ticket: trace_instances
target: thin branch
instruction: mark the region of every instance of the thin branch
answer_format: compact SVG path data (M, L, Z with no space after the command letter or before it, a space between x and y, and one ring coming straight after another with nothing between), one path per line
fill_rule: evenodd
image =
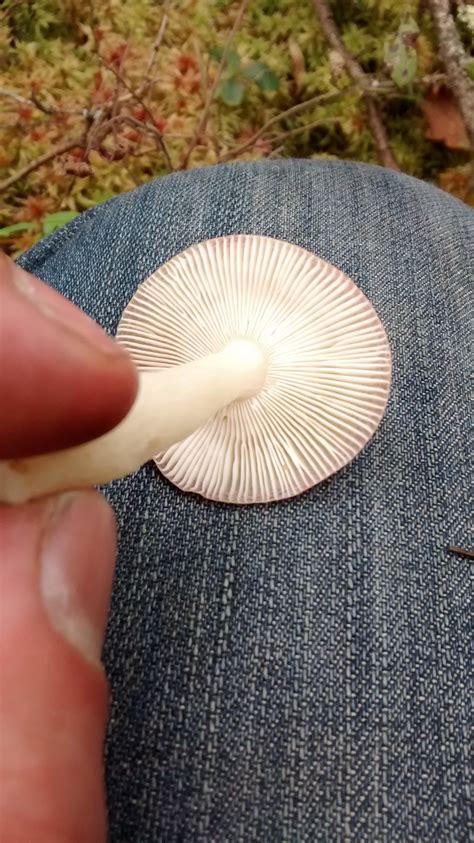
M132 86L127 81L119 71L109 64L101 56L97 56L106 69L110 71L123 86L129 91L130 97L129 99L135 99L143 108L149 118L154 123L155 119L154 116L138 92L134 90ZM125 101L123 97L120 101L121 102Z
M166 13L163 16L158 33L152 47L146 69L145 71L144 80L138 92L140 96L144 96L150 87L156 80L151 78L151 72L158 52L162 42L168 21L168 17Z
M201 95L205 102L208 88L209 70L209 55L207 55L205 61L198 39L196 39L194 43L194 51L197 55L198 59Z
M117 126L125 124L137 129L142 132L150 135L154 138L156 147L162 153L161 138L161 134L157 128L150 124L142 122L126 114L120 115L120 114L99 124L93 131L89 133L87 151L96 148L101 152L101 146L104 140L111 131L114 131ZM129 150L126 154L130 154Z
M243 153L253 146L272 126L280 121L300 112L311 106L315 106L336 100L343 94L355 92L355 85L342 90L333 92L329 92L317 95L303 102L297 104L280 113L269 120L247 141L239 146L235 147L226 153L220 158L220 162L225 162Z
M40 100L35 92L32 92L31 99L22 96L15 92L0 87L0 97L9 98L16 102L20 105L24 105L41 112L49 115L66 114L81 116L85 116L87 112L87 109L81 110L60 108L60 107L48 105L44 103Z
M474 559L474 549L455 546L448 546L448 550L452 553L462 556L462 557Z
M186 169L193 151L199 142L200 137L204 132L206 128L210 110L213 102L216 91L221 80L226 63L229 50L247 8L249 0L242 0L236 18L227 38L217 72L207 96L201 117L193 138L186 152L180 167L180 169Z
M127 155L134 158L138 158L146 156L151 154L155 152L156 151L154 146L150 147L145 148L147 149L142 149L137 151L129 150L127 153Z
M119 99L120 91L122 83L120 76L123 70L125 61L129 51L130 45L130 40L128 40L124 50L121 56L118 70L118 74L115 81L115 88L112 101L111 116L114 117L117 115L120 106Z
M367 89L367 78L365 73L359 63L346 48L326 0L313 0L314 8L324 34L331 47L339 53L350 76L357 85L364 91Z
M312 129L336 124L340 122L342 118L340 117L329 117L327 118L321 118L305 125L294 128L277 135L271 139L272 143L276 143L280 144L284 140L295 135L300 134Z
M120 107L120 102L119 100L122 84L120 76L122 74L126 58L128 54L130 46L130 39L128 39L120 58L118 69L118 73L115 80L114 92L112 98L112 105L110 111L111 118L115 118L118 114ZM112 122L112 130L116 148L118 143L116 126L114 122ZM97 54L100 58L99 53Z
M36 108L35 103L28 99L14 92L0 87L0 97L9 98L16 102L20 105L25 105Z
M64 142L31 162L27 165L0 183L0 192L5 190L43 165L53 159L76 147L83 147L83 138L76 138Z
M31 95L31 102L32 106L41 112L48 115L68 114L81 115L82 112L75 110L70 110L62 108L59 108L54 105L49 105L41 101L38 96L34 90L32 90Z
M173 171L174 169L168 149L162 133L155 127L155 119L152 113L142 98L139 93L137 93L117 70L110 65L103 59L99 57L104 66L114 74L137 102L141 105L149 119L152 121L154 132L153 132L159 139L159 144L165 158L166 163L169 170ZM143 125L150 125L144 123Z
M413 98L413 95L401 89L393 83L387 80L382 81L366 74L367 84L371 94L375 97L384 96L392 96L403 99L409 98ZM438 72L431 74L427 74L419 79L419 85L426 87L430 87L434 84L446 81L446 74ZM129 93L119 98L119 104L121 105L132 101L136 96ZM342 90L338 93L343 93L352 92L353 88L348 87ZM150 80L150 85L154 84L158 81L159 77L155 77ZM203 78L201 86L204 91L205 80ZM207 68L204 67L206 78L209 62L207 62ZM330 96L337 96L336 92L328 94ZM311 104L309 99L306 103L301 105ZM329 96L326 94L318 96ZM106 107L103 104L102 108ZM77 112L82 114L84 112Z
M91 148L95 147L101 143L109 132L116 126L120 124L126 124L132 127L136 128L153 136L159 149L162 150L161 144L162 136L158 129L155 126L148 123L144 123L136 119L129 115L117 115L104 122L97 127L93 134Z
M465 52L452 15L450 11L449 0L428 0L428 5L435 24L441 57L446 69L450 87L458 103L471 144L474 148L474 84L469 78L465 68L468 58Z
M375 144L381 163L387 168L396 170L400 169L394 155L382 117L379 105L374 98L366 94L364 98L367 110L368 122Z
M363 69L359 63L346 48L326 0L313 0L313 5L323 32L330 46L337 51L343 60L348 73L353 81L357 84L363 93L366 105L369 125L381 163L388 168L399 170L398 164L391 148L387 132L384 125L380 108L368 83L368 79Z
M267 155L267 159L270 160L281 158L280 152L286 151L284 145L282 145L273 150Z

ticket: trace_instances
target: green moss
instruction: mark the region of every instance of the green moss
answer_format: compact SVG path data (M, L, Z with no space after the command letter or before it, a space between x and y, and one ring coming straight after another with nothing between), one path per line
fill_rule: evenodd
M311 0L251 0L233 45L243 67L249 62L263 63L277 76L268 75L269 84L245 83L245 96L221 97L211 108L206 133L192 155L189 166L216 162L219 147L222 155L241 145L267 121L294 105L321 93L341 90L337 99L281 119L255 147L242 153L242 159L267 157L278 146L277 156L347 158L378 162L377 152L367 122L363 97L353 92L353 85L334 51L330 51L316 18ZM116 79L105 68L97 52L107 61L116 61L117 51L129 45L122 71L131 84L139 87L164 10L155 0L105 0L92 5L82 0L30 0L29 4L4 1L0 27L0 64L3 86L29 99L34 78L41 100L78 111L109 102L117 87ZM380 96L380 105L392 146L402 169L418 177L457 187L464 177L469 154L428 141L420 103L424 92L419 77L441 69L431 19L416 0L349 0L330 4L345 44L369 75L387 86L393 73L387 57L400 54L389 46L396 44L400 25L411 15L420 29L415 65L410 53L410 75L416 74L409 87ZM164 132L174 165L179 167L197 125L218 63L208 60L211 49L223 47L240 5L228 0L180 0L168 8L169 21L153 71L156 82L147 94L147 105L158 119L166 121ZM143 134L138 146L125 125L119 131L126 153L118 160L106 160L97 149L91 154L89 174L71 178L64 161L52 162L3 192L0 225L28 222L27 199L44 197L46 213L82 210L107 197L167 172L163 156L150 135ZM0 99L0 181L65 139L82 133L86 126L81 115L53 116L23 109L11 100ZM29 246L30 230L22 227L10 244L13 251ZM319 120L322 124L279 140L277 136ZM127 108L130 115L139 104L133 101Z

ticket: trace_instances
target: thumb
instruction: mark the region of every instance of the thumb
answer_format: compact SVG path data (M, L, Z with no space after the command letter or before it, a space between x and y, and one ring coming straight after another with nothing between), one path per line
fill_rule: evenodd
M48 499L18 508L0 507L0 714L2 726L0 734L0 839L12 843L103 843L105 839L105 808L102 775L102 750L107 708L107 689L100 656L110 597L116 549L114 520L111 509L97 492L83 492Z

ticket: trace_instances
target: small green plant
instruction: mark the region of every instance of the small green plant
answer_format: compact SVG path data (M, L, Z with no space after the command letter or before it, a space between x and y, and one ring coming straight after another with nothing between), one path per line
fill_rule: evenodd
M46 236L52 233L57 229L63 226L78 216L78 212L72 211L59 211L59 212L46 215L43 221L43 235Z
M400 23L398 30L394 38L385 44L385 62L390 73L392 80L400 89L411 87L417 74L418 64L416 45L419 29L415 20L411 16Z
M250 82L255 83L263 93L273 93L279 90L279 80L276 74L265 64L261 62L251 62L243 65L239 54L235 51L229 50L225 58L223 74L217 90L217 97L228 106L239 106L244 101L246 85ZM222 61L224 54L223 47L215 47L210 52L211 58L218 62Z
M35 227L33 223L20 222L4 227L0 229L0 238L4 239L9 238L14 235L19 234L31 230Z
M47 236L73 219L78 216L78 212L72 211L62 211L46 215L43 220L42 231L42 236ZM0 238L6 239L13 235L37 229L37 224L30 222L21 222L0 228Z

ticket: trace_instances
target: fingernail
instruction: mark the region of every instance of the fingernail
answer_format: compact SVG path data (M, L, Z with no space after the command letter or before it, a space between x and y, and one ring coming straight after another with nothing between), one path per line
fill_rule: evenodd
M114 518L111 509L103 498L96 492L67 493L55 499L44 523L40 553L40 590L44 608L54 629L82 653L87 660L99 663L106 628L114 571L116 550Z
M21 296L26 301L44 316L60 324L64 329L90 344L103 353L115 355L126 355L125 350L112 339L101 327L78 308L56 291L17 265L3 254L0 264L0 272Z

